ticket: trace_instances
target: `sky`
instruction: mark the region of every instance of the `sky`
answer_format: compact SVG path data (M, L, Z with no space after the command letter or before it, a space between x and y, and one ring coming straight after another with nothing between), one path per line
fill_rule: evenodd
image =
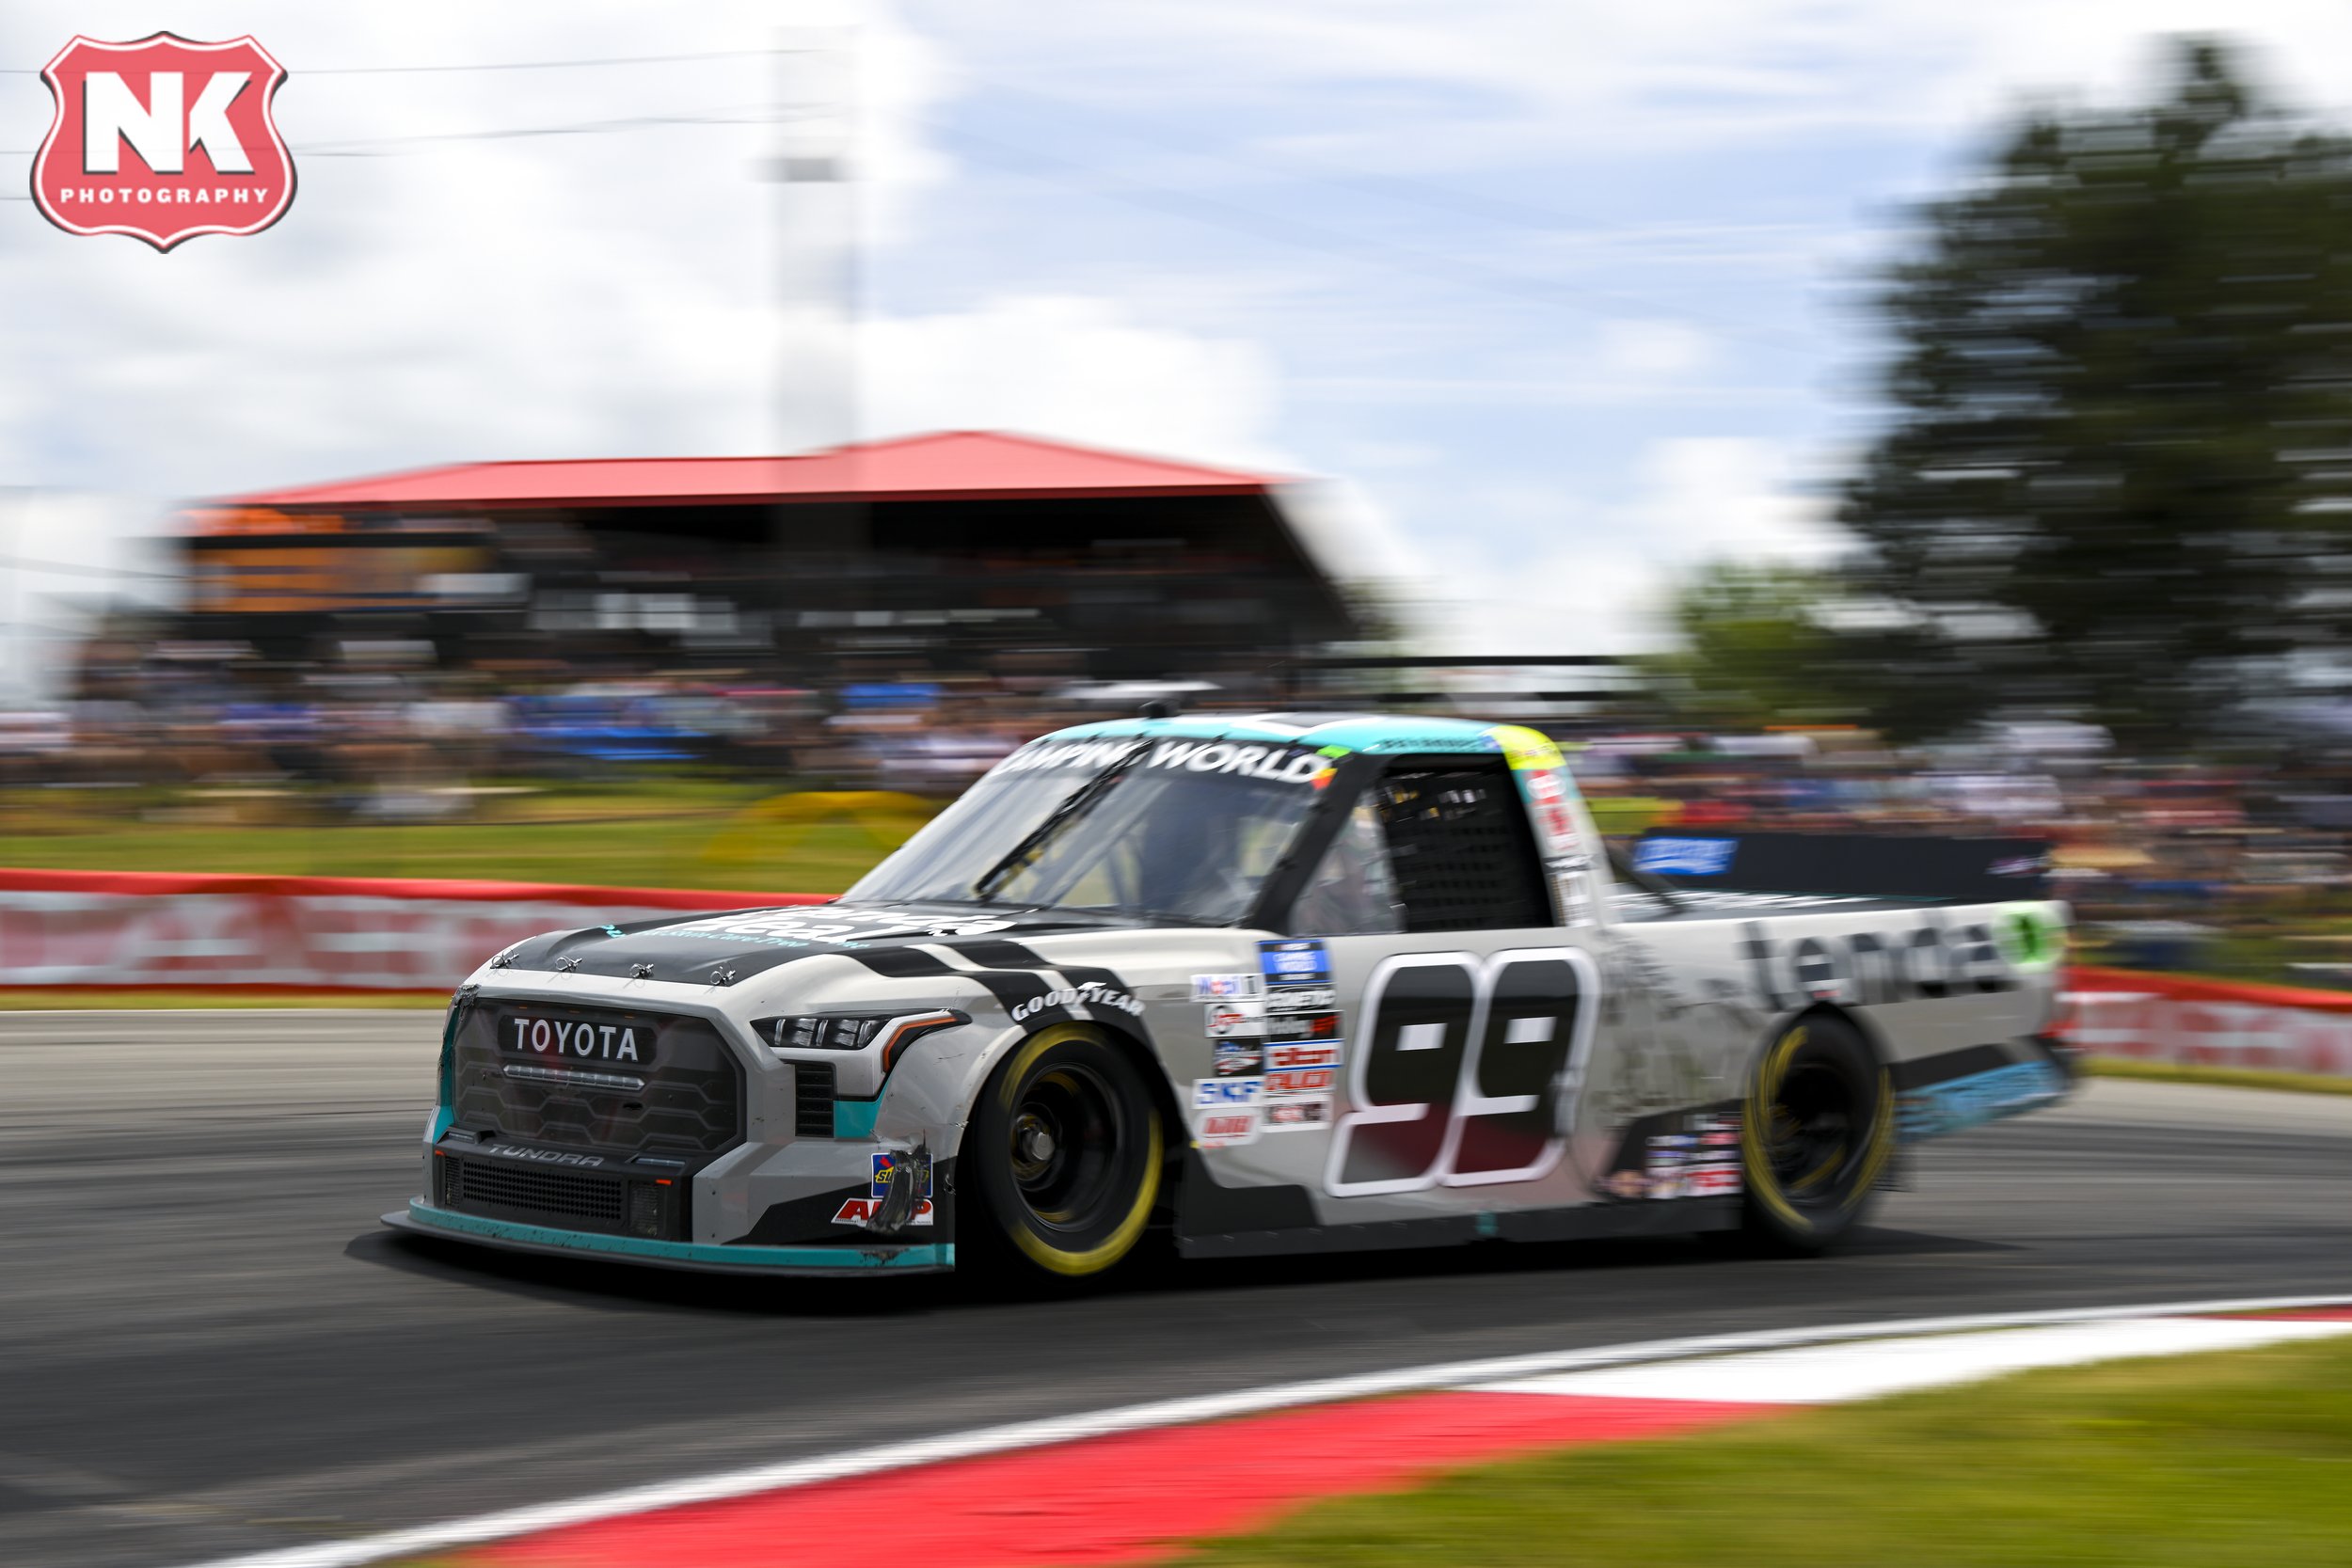
M2281 99L2352 122L2352 7L2285 0L1655 0L1635 8L1521 0L1198 0L598 4L13 4L0 17L0 161L28 166L52 113L38 70L69 38L257 37L290 71L276 105L300 180L287 218L255 238L200 238L163 256L130 239L66 235L18 196L0 204L0 688L22 687L97 592L168 592L167 555L141 544L186 499L466 459L771 451L932 428L997 427L1299 476L1301 524L1332 571L1381 582L1432 652L1597 653L1656 646L1676 577L1718 556L1826 561L1839 548L1827 495L1879 418L1870 386L1886 348L1864 305L1873 269L1916 242L1915 204L1955 187L2026 103L2114 103L2151 89L2167 32L2224 31ZM855 186L780 182L780 159L843 152Z

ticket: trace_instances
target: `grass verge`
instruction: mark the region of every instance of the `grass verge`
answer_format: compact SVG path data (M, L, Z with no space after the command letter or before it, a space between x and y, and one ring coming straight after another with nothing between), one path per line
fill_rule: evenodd
M28 989L0 990L0 1011L84 1010L208 1010L274 1008L397 1010L411 1009L438 1010L448 1006L448 992L248 992L226 990L113 990Z
M2131 1058L2090 1057L2084 1060L2084 1070L2093 1076L2218 1086L2230 1086L2335 1095L2352 1095L2352 1078L2276 1070L2149 1062Z
M1186 1568L1413 1568L1422 1565L1572 1565L1576 1568L1821 1568L1822 1564L1901 1563L1904 1568L2038 1568L2051 1564L2130 1564L2137 1568L2237 1568L2249 1562L2352 1562L2352 1339L2028 1374L1989 1384L1797 1414L1695 1436L1591 1449L1458 1473L1418 1491L1324 1503L1253 1535L1206 1544Z
M305 819L294 800L288 819L264 823L199 820L194 810L160 809L146 817L72 810L44 798L36 811L0 801L0 863L21 868L499 879L618 886L818 893L841 892L913 831L930 807L873 809L850 803L831 811L815 796L815 811L793 813L795 799L744 786L697 783L590 792L556 788L491 801L476 820L396 825Z

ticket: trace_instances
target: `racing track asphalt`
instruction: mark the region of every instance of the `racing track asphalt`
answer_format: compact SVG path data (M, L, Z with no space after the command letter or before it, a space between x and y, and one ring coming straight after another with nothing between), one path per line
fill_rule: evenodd
M1848 1252L1811 1261L1738 1259L1698 1243L1527 1247L1169 1266L1079 1300L974 1300L950 1280L741 1281L519 1260L393 1237L375 1222L413 1190L438 1019L425 1013L0 1013L0 1564L172 1564L999 1421L1413 1363L1694 1334L1933 1314L2352 1290L2352 1100L2099 1080L2071 1105L1929 1147Z

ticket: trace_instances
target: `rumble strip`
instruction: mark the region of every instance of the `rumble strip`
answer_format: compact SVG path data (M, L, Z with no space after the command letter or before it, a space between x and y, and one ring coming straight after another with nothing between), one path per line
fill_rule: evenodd
M463 1550L462 1561L509 1568L594 1568L690 1563L716 1568L825 1568L886 1560L946 1561L967 1568L1158 1563L1175 1557L1185 1539L1248 1529L1322 1497L1401 1486L1463 1464L1583 1444L1674 1434L1803 1404L1852 1400L2036 1368L2259 1346L2352 1332L2352 1302L2301 1296L1972 1316L1693 1338L1426 1367L1167 1402L987 1429L558 1502L359 1539L220 1560L203 1568L331 1568Z

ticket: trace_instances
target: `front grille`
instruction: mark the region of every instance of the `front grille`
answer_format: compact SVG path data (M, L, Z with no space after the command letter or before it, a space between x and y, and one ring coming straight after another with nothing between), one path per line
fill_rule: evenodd
M520 1218L565 1228L618 1233L623 1227L628 1198L628 1183L614 1178L567 1171L537 1169L497 1161L449 1156L439 1162L448 1172L444 1182L448 1207L468 1212L496 1211L496 1217Z
M831 1063L793 1063L796 1135L803 1137L832 1137L834 1130L835 1069Z
M454 1044L454 1119L460 1127L537 1144L628 1157L651 1155L686 1160L691 1165L735 1147L743 1136L744 1074L741 1063L712 1023L703 1019L648 1011L499 1000L477 1004L459 1027ZM562 1060L561 1055L521 1057L499 1049L499 1040L517 1018L560 1020L597 1026L607 1035L625 1027L654 1043L649 1058L623 1065Z

